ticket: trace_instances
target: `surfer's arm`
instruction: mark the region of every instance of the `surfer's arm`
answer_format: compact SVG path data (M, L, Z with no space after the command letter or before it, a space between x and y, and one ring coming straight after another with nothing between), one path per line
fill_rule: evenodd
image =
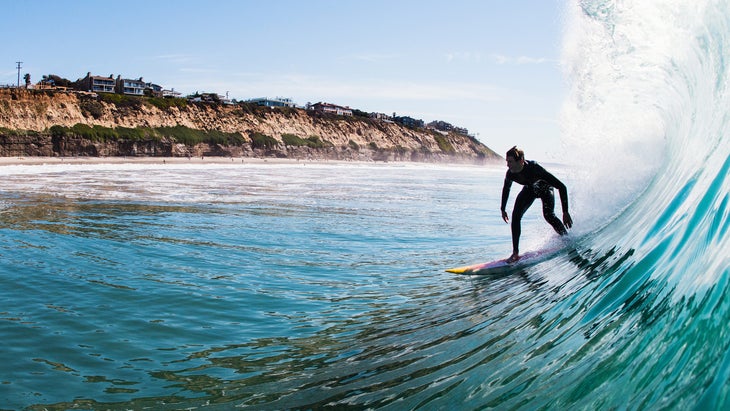
M500 209L502 213L502 217L505 222L509 222L509 218L506 211L506 207L509 196L510 191L512 182L509 178L505 177L503 188L502 190L501 205Z
M558 179L550 173L543 169L541 170L543 174L542 178L549 184L558 190L560 195L561 204L563 215L563 223L567 228L571 228L573 224L572 219L569 213L569 208L567 187Z
M568 214L569 208L567 187L558 179L550 173L543 169L544 173L542 179L548 183L551 186L555 188L559 191L561 203L563 214Z

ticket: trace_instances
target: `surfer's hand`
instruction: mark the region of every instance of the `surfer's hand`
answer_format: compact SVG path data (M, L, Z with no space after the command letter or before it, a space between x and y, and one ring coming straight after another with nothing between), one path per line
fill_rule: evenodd
M566 228L571 228L573 224L573 222L571 216L570 217L569 213L565 212L564 214L563 212L563 222Z
M502 217L505 222L505 223L509 223L509 219L508 215L506 211L502 210Z

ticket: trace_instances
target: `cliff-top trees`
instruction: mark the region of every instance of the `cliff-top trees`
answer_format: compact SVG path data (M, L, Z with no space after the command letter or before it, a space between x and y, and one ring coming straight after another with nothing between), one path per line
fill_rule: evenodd
M73 87L73 82L67 79L54 74L42 75L42 82L53 85L61 87Z

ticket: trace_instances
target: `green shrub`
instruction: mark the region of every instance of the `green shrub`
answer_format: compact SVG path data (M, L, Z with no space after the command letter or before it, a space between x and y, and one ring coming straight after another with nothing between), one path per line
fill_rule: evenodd
M179 143L190 145L195 145L203 141L202 134L201 130L196 130L183 126L175 126L171 127L158 127L156 130L161 134L165 136L169 136Z
M36 131L32 130L14 129L16 130L6 128L4 127L0 127L0 135L5 136L39 136L43 133Z
M203 133L203 141L210 144L229 145L242 145L245 141L244 137L238 132L232 133L228 133L216 130L211 130Z
M58 125L55 125L50 127L49 131L52 137L65 137L69 131L70 130L66 127Z
M251 114L261 117L270 112L270 108L265 106L260 106L255 103L243 102L239 102L237 106L240 112L239 116L240 115Z
M295 135L291 134L282 134L282 140L285 146L294 146L298 147L307 145L307 141Z
M348 146L353 150L355 151L359 151L360 147L359 146L355 141L351 140L348 141Z
M110 93L103 93L99 95L104 102L116 105L118 107L127 107L137 109L141 108L143 104L143 100L139 97L120 94Z
M85 124L78 123L71 127L70 132L84 138L94 139L95 135L93 128Z
M154 130L155 134L167 136L173 138L176 142L187 145L192 146L202 143L225 145L241 145L245 143L246 139L238 132L232 133L228 133L216 130L207 131L203 130L192 129L185 126L175 126L171 127L160 127Z
M270 149L275 147L279 145L278 141L272 137L256 132L251 135L251 140L252 140L251 144L254 149Z
M20 135L20 134L19 130L12 130L4 127L0 127L0 135L7 136L15 136Z
M287 146L294 146L298 147L305 146L310 148L319 149L335 146L330 142L325 140L323 141L319 136L313 135L305 139L303 139L295 135L291 134L282 134L282 139L283 143Z
M172 107L184 108L187 107L188 102L187 99L182 98L158 97L150 97L146 99L147 103L158 108L162 110L166 110Z
M434 136L434 137L438 145L441 150L442 151L446 153L454 153L455 151L454 147L451 144L445 137L439 134L438 134Z
M90 126L79 123L70 128L56 125L49 129L51 136L56 137L64 137L70 134L74 134L93 141L104 141L125 140L136 141L159 140L164 136L170 137L179 143L190 145L205 143L227 145L243 145L247 140L239 133L227 133L215 130L209 131L197 130L182 126L151 128L146 127L130 128L123 127L111 128L100 126Z
M119 136L115 129L97 125L92 127L85 124L78 123L71 127L70 132L81 137L94 141L100 141L100 142L112 140L117 140Z
M152 139L159 140L159 135L155 131L150 128L143 127L135 128L117 127L116 131L118 135L118 139L123 140L142 141Z
M101 141L101 142L118 140L119 136L115 129L97 125L92 127L92 129L95 137L91 140Z
M307 138L307 146L309 147L318 149L327 147L332 145L331 143L326 141L322 141L319 136L314 135Z

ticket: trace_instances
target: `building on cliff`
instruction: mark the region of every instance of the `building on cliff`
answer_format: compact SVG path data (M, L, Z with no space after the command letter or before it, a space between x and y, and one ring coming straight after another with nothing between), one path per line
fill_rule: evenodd
M432 121L426 125L426 128L435 130L443 132L454 132L463 135L468 135L468 129L460 127L455 126L447 122L443 121Z
M292 99L288 98L278 97L274 98L263 97L257 98L246 100L246 103L256 104L260 106L273 107L286 107L295 108L296 106Z
M388 122L392 123L392 117L384 113L374 112L373 112L369 114L370 118L385 122Z
M163 89L160 85L152 83L146 83L146 85L145 92L152 96L157 97L163 97L166 90Z
M116 81L116 88L117 92L127 95L138 96L143 96L144 92L147 87L147 83L145 83L141 77L137 80L131 79L122 79L119 74Z
M353 116L353 111L348 107L344 107L328 103L319 102L309 106L309 109L319 112L344 116Z
M180 98L182 95L183 94L174 90L176 89L173 88L171 89L165 89L161 90L162 94L162 97L167 97Z
M394 114L393 119L394 122L410 128L424 128L424 121L420 119L416 119L408 116L395 116Z
M97 76L92 76L90 72L88 72L85 78L78 80L78 88L82 91L86 91L100 93L115 93L116 89L116 83L111 74L109 77Z
M78 80L75 85L76 90L99 93L116 93L134 96L140 96L149 95L159 97L180 97L180 93L170 90L165 90L159 85L153 83L145 82L141 76L139 79L129 79L123 78L119 74L115 80L111 74L107 77L101 76L94 76L88 71L86 77Z

